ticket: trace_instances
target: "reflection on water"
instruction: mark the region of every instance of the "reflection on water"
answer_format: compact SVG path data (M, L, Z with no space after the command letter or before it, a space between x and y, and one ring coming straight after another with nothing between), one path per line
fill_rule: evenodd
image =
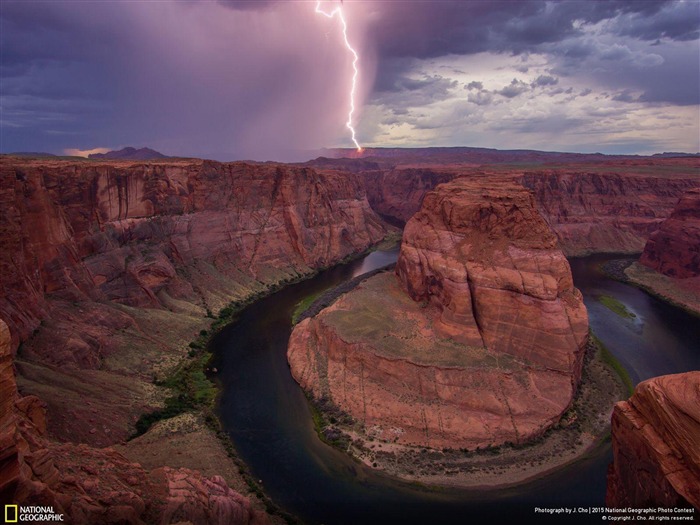
M355 276L395 261L398 249L374 252L362 260L331 269L308 281L294 285L256 303L242 313L238 322L223 331L213 344L223 389L219 407L220 417L241 456L272 498L284 508L311 523L339 524L412 523L460 524L490 520L532 522L535 506L600 506L604 504L606 468L611 458L610 445L604 444L588 457L547 477L512 489L499 491L428 491L393 480L355 462L345 455L323 444L316 436L305 397L291 376L286 359L287 342L291 331L290 321L293 308L302 298L334 286ZM689 322L687 314L657 301L635 288L610 280L595 271L595 265L606 257L591 257L571 260L575 281L584 294L593 329L613 353L629 368L634 379L698 368L700 332L697 322ZM634 322L612 313L594 299L601 294L614 296L638 317ZM543 523L588 523L586 518L548 516L546 520L541 515L535 518Z
M352 273L352 277L355 277L396 262L399 253L400 247L398 246L389 250L378 250L371 253L362 259L358 267L354 268Z
M570 261L575 283L584 294L584 301L588 310L590 325L596 334L628 370L634 383L659 375L700 369L700 323L692 316L647 294L638 288L608 279L597 266L613 257L599 255L583 258L577 258ZM612 295L636 316L632 319L627 319L613 313L597 299L601 295Z

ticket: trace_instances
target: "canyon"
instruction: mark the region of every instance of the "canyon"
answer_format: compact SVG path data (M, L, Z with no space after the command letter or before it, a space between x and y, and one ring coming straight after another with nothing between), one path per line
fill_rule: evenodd
M415 245L425 244L402 256L403 289L392 274L381 274L356 289L384 309L387 323L411 309L409 330L438 346L431 372L424 372L420 360L406 364L408 395L421 394L427 424L392 437L439 447L467 428L475 432L462 445L471 447L521 441L540 434L565 411L578 380L585 315L566 269L565 255L616 251L637 252L670 214L682 193L698 185L698 158L563 158L542 165L482 164L450 154L444 161L431 155L319 160L302 165L173 159L149 161L73 160L0 157L0 290L0 319L4 320L0 389L3 393L0 479L4 501L17 494L27 502L55 501L88 523L109 506L119 507L125 522L190 519L213 520L202 508L216 508L217 517L243 523L264 521L264 503L250 492L212 430L199 417L182 428L159 426L131 441L140 415L162 408L169 391L160 385L175 368L200 356L200 348L187 345L198 337L207 339L214 316L367 250L398 230L388 224L410 223L428 193L443 183L464 185L464 192L497 200L513 194L521 223L507 226L497 206L477 229L483 237L476 281L449 280L472 272L456 263L461 254L439 255L455 247L448 211L434 216L445 223ZM473 386L455 378L465 356L455 352L455 344L470 346L471 365L481 359L477 350L486 346L499 367L474 378L488 394L496 415L479 421L477 400L470 421L459 421L454 407L434 421L438 383L449 398ZM529 304L544 328L526 332L507 322L489 304L511 313L513 300ZM349 365L371 368L378 384L392 375L398 361L371 350ZM83 478L104 478L105 488L138 478L142 484L130 493L83 486ZM178 458L183 441L194 445L216 465L205 469L196 457ZM197 499L201 507L178 515L176 494ZM524 356L507 350L523 340L537 341L533 351ZM516 399L517 382L536 386L533 399ZM524 245L510 254L505 246L521 237ZM201 497L204 491L217 496L221 508ZM540 238L527 240L530 226ZM513 344L500 345L506 331ZM361 410L375 408L371 396ZM348 343L330 338L329 347ZM216 469L231 471L222 478Z
M434 448L474 448L526 443L557 423L572 401L580 379L584 346L588 337L588 321L581 295L574 287L569 266L546 222L537 212L531 192L512 182L459 179L439 186L425 196L420 210L406 224L395 276L386 273L371 277L315 316L298 323L291 335L288 354L292 375L313 398L349 414L372 437L401 444Z
M657 296L690 312L700 315L700 186L688 190L683 194L667 219L662 222L657 230L651 234L638 261L634 262L624 270L623 278Z
M386 235L387 229L369 207L360 182L349 177L284 167L186 161L143 164L107 163L27 162L17 165L3 161L1 203L4 211L0 231L3 241L0 315L9 326L15 348L24 340L18 361L20 388L44 397L54 415L49 422L52 435L62 439L105 445L125 439L132 431L133 417L145 411L154 394L151 383L153 374L175 363L199 330L206 329L206 315L270 287L297 279L368 248ZM74 420L85 422L77 429ZM88 396L91 406L80 400Z
M357 160L355 168L345 159L337 159L344 169L352 169L364 178L372 206L380 215L404 224L419 208L425 194L438 184L459 178L510 180L533 190L538 210L556 234L563 252L568 256L581 256L593 253L640 253L649 237L670 214L683 193L698 186L700 161L696 158L612 158L601 161L594 156L587 162L581 162L580 158L559 164L553 159L543 166L501 164L475 165L465 161L449 163L438 157L394 157L389 165L386 159L365 158ZM333 165L333 161L327 160L317 164L325 166Z
M3 157L0 161L0 233L4 248L0 257L0 317L7 323L10 353L5 357L7 371L17 368L17 387L23 399L42 399L47 409L46 435L63 447L53 448L65 471L74 461L96 462L108 447L123 442L134 433L134 425L141 414L161 407L169 391L152 383L197 352L186 345L208 329L213 313L304 277L365 250L383 239L391 230L369 207L361 180L350 176L279 165L224 164L194 159L147 162L32 160ZM159 483L185 495L189 484L230 499L231 491L220 478L203 478L197 473L155 470ZM16 468L4 465L0 477L9 488L17 480ZM139 523L141 503L135 498L127 522ZM17 493L15 501L26 504L37 501L37 492ZM220 465L231 463L220 444L216 450L200 450L218 454ZM14 392L14 380L5 374L2 391ZM19 443L20 435L15 432L3 454ZM216 517L224 524L231 513L221 511ZM19 420L8 421L10 436ZM212 431L203 426L196 431L206 436ZM76 522L90 523L89 517L75 517ZM143 470L135 469L136 478L147 477ZM30 483L44 482L27 473ZM121 457L109 460L116 464L127 460ZM159 447L167 451L167 439Z
M670 215L649 238L640 259L640 263L665 275L681 279L700 276L700 186L684 193Z
M0 447L2 462L0 489L3 502L14 502L24 505L51 506L54 512L66 516L63 520L73 523L173 523L177 522L258 525L271 523L265 513L252 507L249 499L232 490L221 476L206 478L196 471L163 467L148 471L111 448L96 448L81 444L56 442L47 437L45 405L34 395L17 396L12 360L11 337L7 325L0 320L0 385L3 393L0 408Z

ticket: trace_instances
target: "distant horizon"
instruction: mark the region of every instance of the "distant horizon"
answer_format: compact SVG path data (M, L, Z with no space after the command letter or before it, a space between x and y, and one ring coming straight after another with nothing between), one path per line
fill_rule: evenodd
M0 12L1 92L0 151L46 151L55 154L110 149L129 143L146 144L158 151L201 158L297 161L320 144L342 147L353 146L348 126L353 63L338 18L327 18L315 12L315 2L246 1L192 2L63 2L3 0ZM357 82L352 123L361 147L489 147L608 155L651 155L658 152L700 151L700 10L697 2L630 0L606 2L544 0L433 2L427 1L323 0L324 10L342 9L347 23L347 40L357 52Z
M364 147L362 153L358 153L354 147L324 147L314 150L298 151L297 160L260 159L248 158L228 158L224 159L183 154L169 154L148 146L126 146L114 149L98 148L87 150L85 155L61 153L55 153L47 151L22 151L0 152L0 155L49 156L60 158L84 158L90 160L110 160L108 159L89 159L88 155L96 152L103 153L110 153L122 151L131 148L137 150L149 149L163 155L167 158L173 158L210 160L218 162L265 162L296 163L309 161L321 157L326 157L325 152L347 152L349 156L327 158L371 158L371 156L365 155L364 151L391 150L456 150L461 149L503 152L528 152L548 154L560 154L590 156L621 157L637 157L684 156L691 157L700 156L700 152L680 151L661 151L647 154L641 153L619 153L585 152L553 150L544 150L529 148L501 148L481 146L452 146L432 145L419 147L409 146L378 146Z

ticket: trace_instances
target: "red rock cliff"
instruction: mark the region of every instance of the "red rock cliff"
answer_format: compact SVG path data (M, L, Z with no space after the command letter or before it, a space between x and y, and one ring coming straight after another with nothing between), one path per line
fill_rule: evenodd
M48 160L38 161L0 158L0 241L0 314L8 323L15 347L24 340L17 363L21 391L38 395L49 404L49 433L62 439L106 446L131 435L136 417L153 406L153 371L174 365L187 351L186 344L204 327L207 310L215 312L231 302L337 262L351 254L361 252L386 235L386 226L369 207L363 186L356 176L272 164L220 163L197 160L173 160L150 162L79 162Z
M700 273L700 188L695 188L688 191L683 195L671 214L651 236L647 242L640 260L641 264L671 277L680 278L697 277Z
M212 270L227 275L240 271L250 279L265 280L327 266L371 245L384 235L384 226L369 208L363 188L356 177L277 165L223 164L206 161L181 161L150 163L35 162L4 158L0 165L0 197L3 211L0 233L3 243L0 313L5 316L15 338L26 339L46 314L45 294L74 301L88 299L111 301L133 306L165 306L161 295L205 303L207 292L199 289ZM205 263L215 268L202 268Z
M563 250L568 256L596 253L637 253L642 250L647 239L670 214L679 196L690 187L697 185L697 176L690 164L685 173L681 164L675 177L666 176L664 163L650 165L621 164L616 171L614 165L606 172L567 170L558 170L526 173L520 180L523 185L533 190L540 212L555 232Z
M402 223L406 222L419 210L425 194L440 183L447 182L455 178L455 174L446 170L434 170L426 168L404 168L402 169L368 170L363 173L370 204L381 215L392 218Z
M207 478L192 470L164 468L147 471L112 449L96 449L86 445L58 444L47 439L44 406L36 396L18 397L12 365L11 337L6 324L0 319L0 476L0 503L7 504L52 506L55 513L64 514L64 521L76 525L90 525L96 523L118 523L140 525L147 523L172 523L179 522L216 524L261 525L269 522L266 515L252 508L249 500L229 488L221 477Z
M289 344L288 357L294 378L317 399L333 403L364 424L366 434L398 443L443 448L470 448L529 440L556 422L570 404L580 376L583 349L588 333L587 315L580 293L574 288L568 263L556 244L556 238L536 210L531 193L514 183L472 182L462 179L441 185L427 195L419 212L407 223L395 277L385 273L372 277L311 319L306 319L294 328Z
M687 190L698 185L698 159L675 159L610 160L606 162L581 164L572 163L551 167L543 166L539 171L507 166L442 166L418 168L400 167L381 170L365 170L362 174L368 189L370 204L381 214L405 222L418 210L425 194L438 184L457 178L485 178L499 180L513 180L533 190L539 211L558 237L561 249L569 256L600 252L640 252L649 237L670 214L679 197Z
M612 418L613 462L609 468L606 504L611 507L669 507L692 506L700 510L700 371L681 374L662 376L639 383L631 399L616 404Z

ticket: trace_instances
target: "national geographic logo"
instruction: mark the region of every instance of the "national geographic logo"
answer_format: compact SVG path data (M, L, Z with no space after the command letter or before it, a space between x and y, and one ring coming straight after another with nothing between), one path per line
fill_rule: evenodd
M64 515L61 513L56 513L51 506L21 506L14 504L12 505L5 505L5 523L25 523L48 522L64 522Z
M5 523L18 523L18 505L5 505Z

